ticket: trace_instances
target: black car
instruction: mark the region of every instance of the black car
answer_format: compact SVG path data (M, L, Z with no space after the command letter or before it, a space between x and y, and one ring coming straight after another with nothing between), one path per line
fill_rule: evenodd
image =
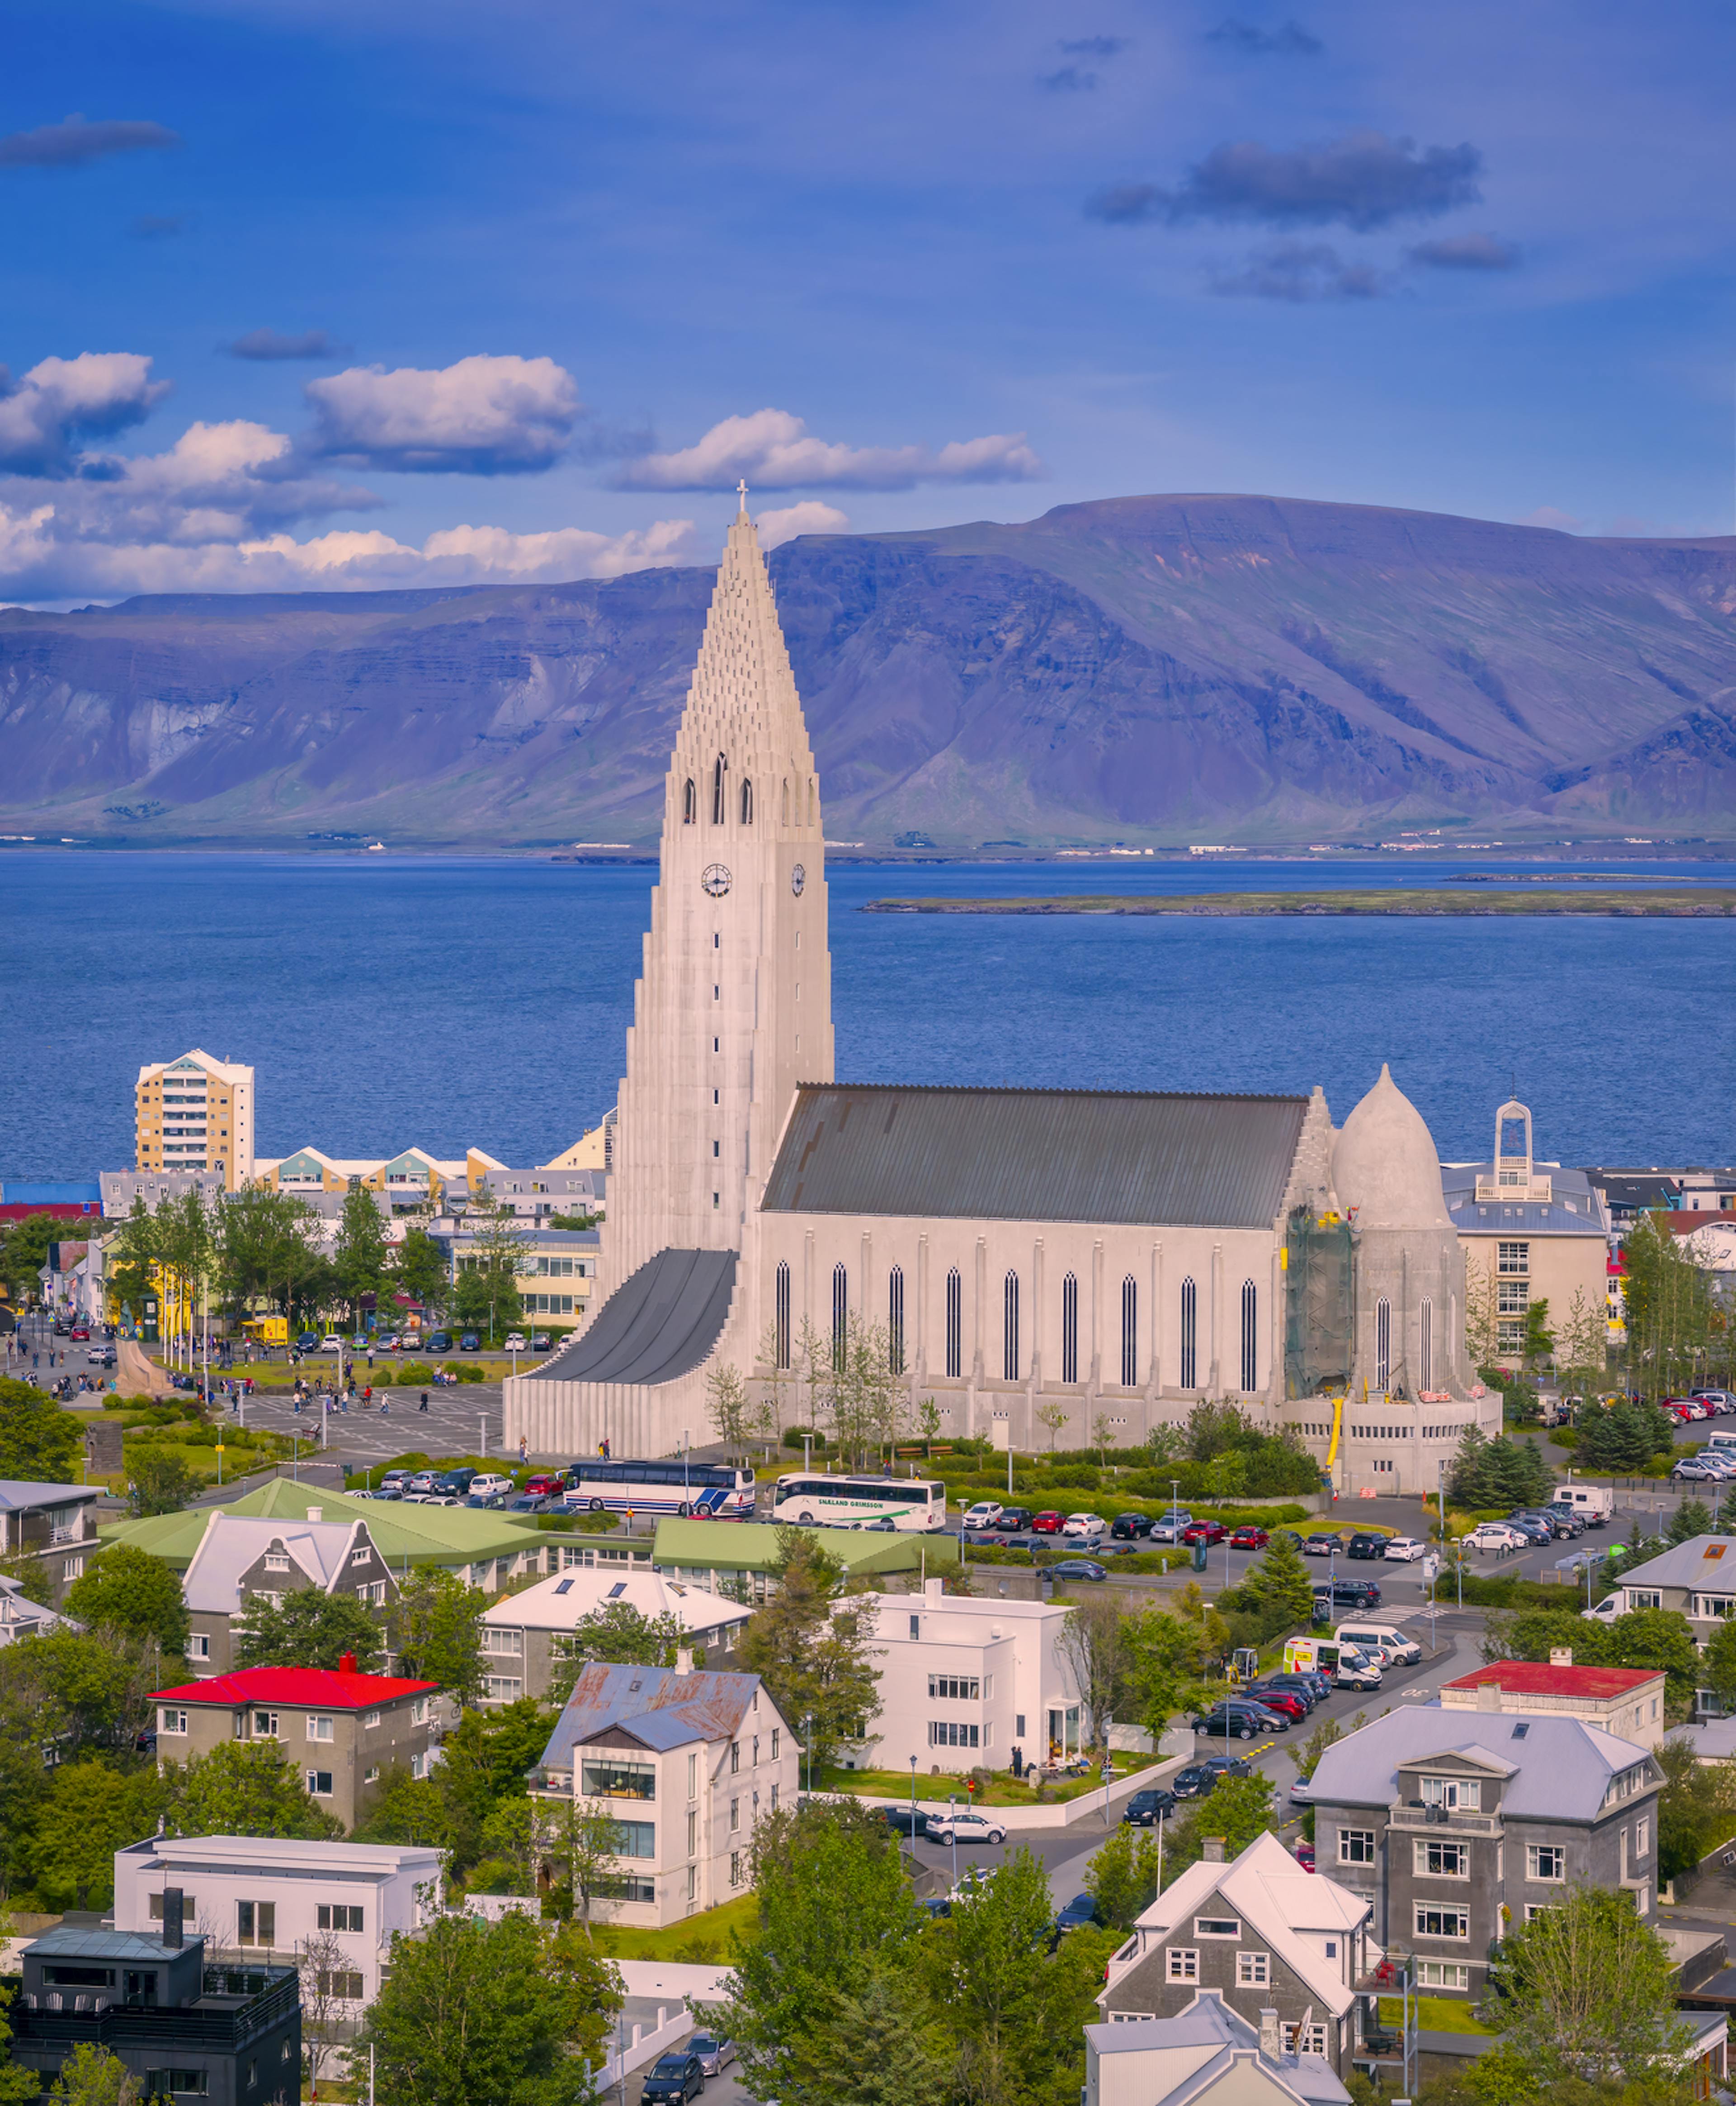
M1050 1929L1049 1950L1053 1951L1067 1933L1082 1925L1098 1924L1101 1920L1095 1898L1086 1892L1076 1895L1058 1914Z
M706 2081L700 2056L689 2052L678 2051L661 2055L644 2079L641 2097L646 2106L682 2106L703 2092Z
M436 1490L442 1493L455 1494L462 1497L468 1496L472 1481L481 1473L478 1469L466 1466L441 1472L436 1479Z
M881 1809L882 1817L889 1830L897 1834L919 1837L926 1835L928 1830L928 1817L921 1809L906 1806L888 1806Z
M1194 1732L1248 1740L1263 1732L1288 1732L1291 1723L1290 1718L1258 1703L1243 1700L1228 1700L1213 1705L1210 1710L1196 1715L1192 1721Z
M1322 1604L1329 1610L1332 1605L1369 1608L1380 1606L1382 1598L1379 1584L1374 1581L1336 1575L1331 1583L1318 1583L1314 1588L1317 1616Z
M996 1534L1018 1533L1028 1530L1034 1515L1032 1510L1017 1507L1004 1507L999 1516L988 1526Z
M1071 1558L1063 1560L1047 1568L1054 1578L1103 1581L1108 1577L1106 1567L1091 1560L1082 1558Z
M1127 1803L1121 1817L1123 1825L1154 1826L1170 1817L1178 1802L1174 1791L1157 1788L1148 1788L1135 1793Z
M432 1354L449 1353L452 1349L451 1335L443 1331L433 1331L420 1342L420 1349Z
M1387 1539L1385 1535L1369 1532L1360 1532L1351 1536L1346 1553L1350 1559L1381 1560L1385 1558Z
M1152 1517L1140 1513L1126 1513L1116 1517L1112 1524L1110 1533L1113 1539L1129 1540L1150 1536L1153 1523Z
M1207 1756L1176 1772L1172 1779L1172 1788L1178 1800L1208 1795L1221 1777L1228 1775L1246 1776L1253 1774L1251 1763L1238 1757L1223 1754Z
M481 1349L481 1340L479 1335L472 1332L467 1332L461 1336L459 1342L460 1350L468 1352L476 1352Z

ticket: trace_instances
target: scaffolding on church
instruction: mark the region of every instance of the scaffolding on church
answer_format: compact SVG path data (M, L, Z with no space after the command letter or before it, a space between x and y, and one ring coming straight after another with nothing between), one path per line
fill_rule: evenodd
M1336 1214L1318 1215L1305 1204L1293 1210L1287 1225L1284 1258L1286 1279L1285 1369L1286 1397L1295 1400L1349 1383L1353 1358L1355 1241L1348 1221Z

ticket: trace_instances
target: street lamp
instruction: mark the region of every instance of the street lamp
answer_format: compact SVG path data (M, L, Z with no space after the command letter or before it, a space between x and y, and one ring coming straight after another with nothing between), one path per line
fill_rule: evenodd
M951 1841L951 1885L955 1894L958 1884L958 1878L956 1857L957 1845L956 1815L957 1795L949 1795L949 1809L951 1817L949 1822L949 1834Z
M918 1756L913 1752L909 1758L911 1777L911 1852L913 1865L916 1861L915 1845L916 1836L916 1782Z

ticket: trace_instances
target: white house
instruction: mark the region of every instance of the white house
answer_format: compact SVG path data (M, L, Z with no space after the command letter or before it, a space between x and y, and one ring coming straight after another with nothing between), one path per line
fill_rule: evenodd
M395 1932L411 1933L439 1914L441 1852L430 1848L219 1835L189 1838L151 1837L115 1853L114 1924L116 1930L149 1933L163 1921L164 1892L178 1888L189 1932L207 1937L207 1951L293 1963L311 1939L329 1934L340 1941L333 1993L360 2012L378 1992Z
M729 1665L751 1610L713 1593L643 1568L628 1570L604 1566L566 1571L498 1601L483 1614L483 1647L489 1670L484 1701L503 1704L547 1693L553 1669L570 1649L573 1633L580 1620L595 1611L621 1603L651 1621L669 1614L678 1619L696 1653L714 1665Z
M1013 1749L1033 1763L1079 1749L1085 1727L1076 1680L1058 1645L1067 1610L1053 1603L946 1594L941 1579L933 1578L916 1593L877 1593L849 1598L852 1610L870 1609L875 1617L879 1705L865 1737L846 1758L846 1767L902 1770L914 1759L923 1774L1010 1767Z
M1349 2094L1323 2057L1286 2049L1276 2012L1263 2008L1252 2025L1210 1991L1201 1990L1184 2011L1172 2018L1086 2026L1086 2078L1081 2106L1349 2106Z

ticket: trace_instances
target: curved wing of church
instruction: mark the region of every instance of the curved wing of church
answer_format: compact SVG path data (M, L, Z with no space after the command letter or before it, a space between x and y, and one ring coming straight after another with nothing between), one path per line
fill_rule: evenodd
M727 544L666 782L660 872L628 1038L595 1315L561 1355L506 1385L506 1437L544 1457L669 1454L711 1438L709 1397L719 1369L736 1369L749 1393L789 1394L808 1354L828 1355L856 1329L877 1339L913 1407L933 1399L943 1435L991 1436L1018 1449L1089 1445L1104 1419L1116 1445L1134 1445L1205 1400L1233 1402L1268 1429L1291 1424L1342 1490L1430 1490L1469 1423L1498 1432L1500 1400L1484 1394L1465 1352L1465 1267L1428 1127L1385 1069L1337 1131L1322 1091L1273 1096L839 1084L834 1078L827 901L818 777L763 555L744 502Z

